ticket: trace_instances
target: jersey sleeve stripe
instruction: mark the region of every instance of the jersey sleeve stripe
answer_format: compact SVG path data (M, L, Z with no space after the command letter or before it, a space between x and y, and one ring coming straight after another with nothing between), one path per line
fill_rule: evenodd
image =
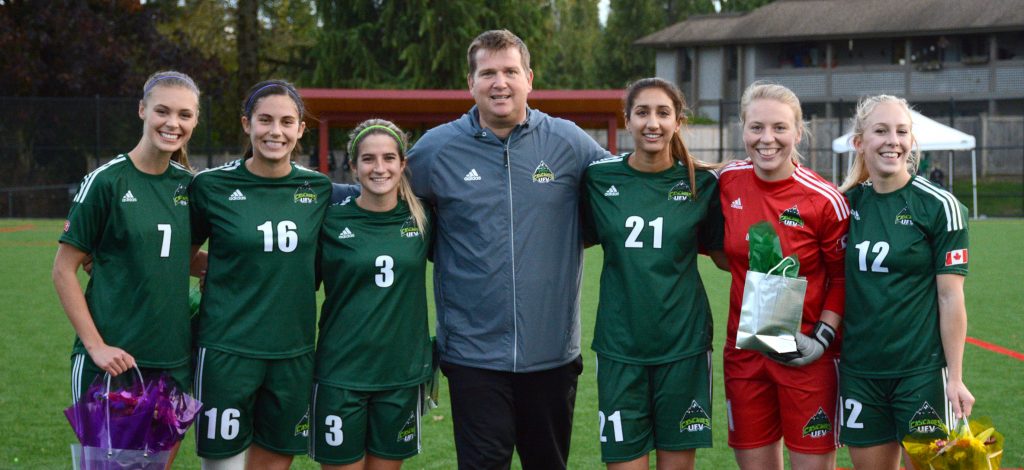
M86 196L92 185L97 175L103 171L116 164L124 161L126 157L122 155L113 159L109 162L101 166L89 174L83 181L79 191L73 199L73 201L79 203L84 202Z
M922 181L920 177L914 177L913 182L914 186L931 195L941 202L946 215L947 227L947 231L952 231L964 229L964 222L955 197L947 191L934 187L929 183Z
M795 180L825 197L831 204L839 221L849 217L849 209L842 196L837 189L815 177L816 176L802 167L798 167L793 175Z
M753 165L748 161L736 161L728 164L720 170L719 174L723 174L730 171L741 170L749 170L753 168Z
M624 158L620 156L613 156L604 158L592 162L587 166L592 166L600 164L610 163L617 162L621 162Z

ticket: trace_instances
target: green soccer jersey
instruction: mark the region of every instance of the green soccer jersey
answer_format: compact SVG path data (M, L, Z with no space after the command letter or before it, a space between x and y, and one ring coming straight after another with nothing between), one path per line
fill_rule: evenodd
M134 356L140 367L171 368L189 363L191 345L188 298L190 253L188 186L193 175L174 161L162 175L151 175L138 170L127 155L121 155L87 175L74 199L60 242L69 244L93 256L93 267L85 295L94 322L105 343L122 349ZM80 339L75 339L73 354L86 353Z
M624 157L612 157L591 164L585 177L584 229L587 240L600 243L604 252L599 304L592 348L601 355L630 364L663 364L707 351L712 347L712 317L705 290L697 268L698 249L721 250L723 226L716 176L709 171L698 171L696 175L697 197L690 186L688 169L682 165L673 165L670 169L656 173L643 173L631 168Z
M387 212L372 212L362 209L351 199L328 207L320 238L321 247L320 264L326 294L320 318L320 333L316 355L315 377L320 382L349 389L370 391L405 387L425 382L432 370L426 299L425 273L429 236L418 229L406 204L401 201L397 207Z
M940 336L936 274L967 274L968 233L966 208L950 193L935 186L926 179L914 176L909 184L895 192L878 194L867 183L847 191L851 209L851 216L846 256L846 308L843 323L843 339L840 367L842 372L866 378L888 378L920 373L945 367L945 360Z
M319 232L331 192L331 183L327 176L294 164L287 177L265 178L252 174L241 159L197 174L191 186L192 210L192 243L198 245L209 239L208 271L199 314L198 342L200 346L249 357L270 359L295 357L313 350L316 318L315 259Z

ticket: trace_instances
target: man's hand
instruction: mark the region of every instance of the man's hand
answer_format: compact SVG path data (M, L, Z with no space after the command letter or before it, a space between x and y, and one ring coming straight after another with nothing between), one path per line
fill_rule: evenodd
M807 336L797 332L796 339L797 352L793 352L781 354L777 353L766 353L767 356L773 360L788 366L798 367L812 363L821 357L835 338L836 332L831 326L819 320L815 326L812 336Z

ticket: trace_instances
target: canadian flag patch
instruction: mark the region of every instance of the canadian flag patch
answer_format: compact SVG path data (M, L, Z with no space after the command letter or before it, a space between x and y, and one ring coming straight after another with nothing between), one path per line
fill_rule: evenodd
M965 264L968 262L968 249L961 249L947 252L945 260L945 266L949 266Z

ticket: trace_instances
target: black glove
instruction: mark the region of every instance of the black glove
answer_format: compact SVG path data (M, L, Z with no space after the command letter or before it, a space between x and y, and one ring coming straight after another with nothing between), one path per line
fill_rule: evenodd
M836 332L831 326L819 320L815 325L812 336L807 336L798 332L795 336L797 351L788 353L764 353L773 360L789 366L803 366L812 363L822 356L835 338Z

